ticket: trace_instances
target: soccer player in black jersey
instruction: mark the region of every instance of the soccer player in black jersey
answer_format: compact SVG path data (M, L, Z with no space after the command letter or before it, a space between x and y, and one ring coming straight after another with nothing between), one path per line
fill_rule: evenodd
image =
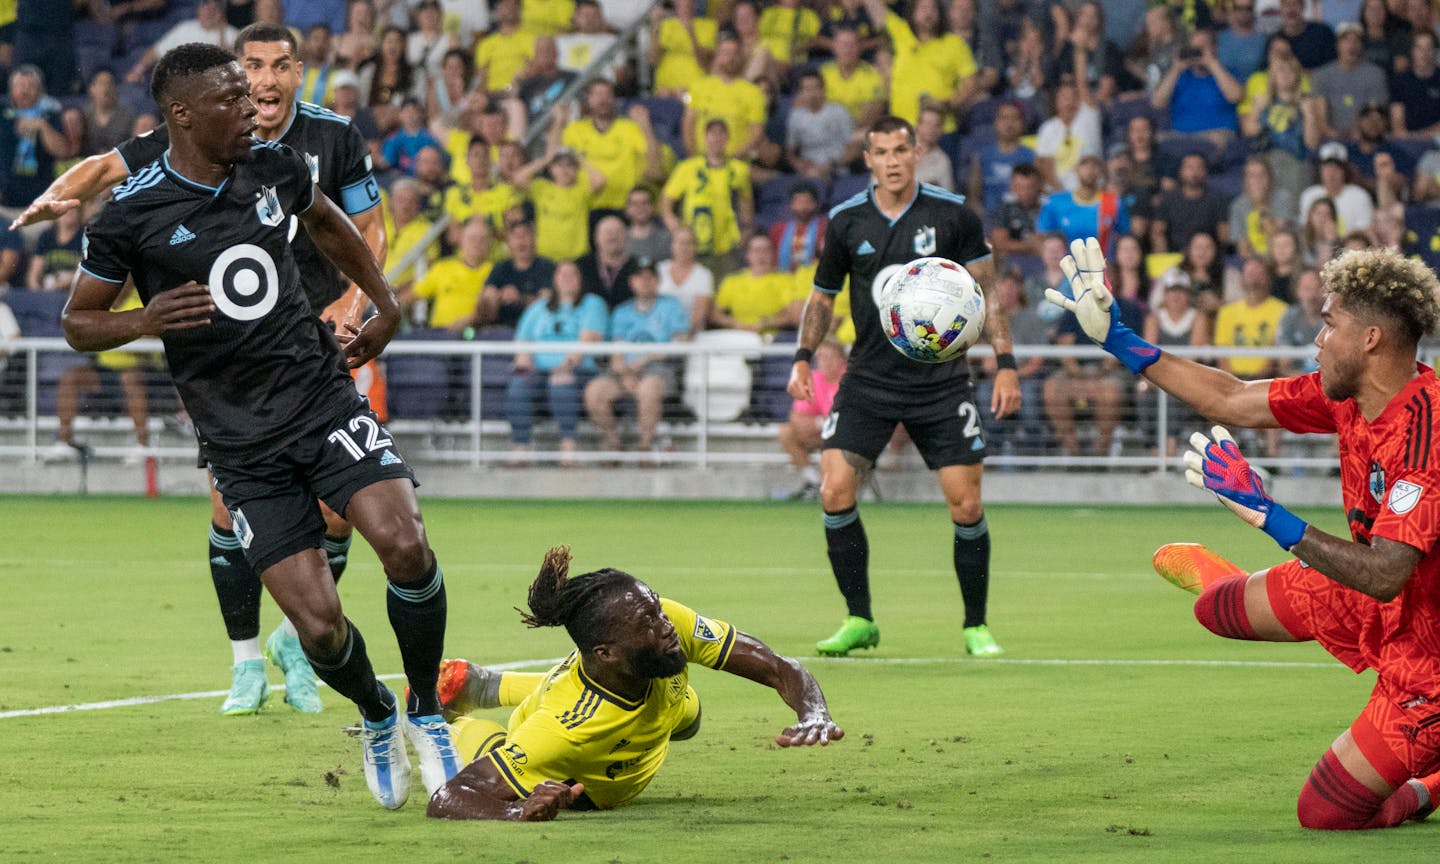
M257 137L279 141L304 155L319 190L338 203L353 222L383 268L386 255L386 238L379 198L366 142L346 118L295 98L304 73L293 34L284 26L257 22L240 31L235 48L251 86L251 98L256 104ZM208 559L214 587L232 649L232 685L220 711L230 716L256 714L270 694L259 642L261 581L246 562L220 495L212 482ZM104 191L160 157L169 145L169 130L163 125L151 133L132 138L107 153L91 157L62 174L16 221L16 226L53 217ZM338 329L358 324L367 300L357 286L350 285L303 231L292 231L293 252L311 308ZM285 673L285 701L301 712L314 713L323 709L312 671L301 650L293 625L287 619L267 639L264 652ZM325 549L333 577L338 581L347 565L352 531L350 525L321 502L326 524Z
M306 158L283 144L254 139L256 109L248 80L233 56L213 46L193 43L169 51L156 67L151 89L171 131L170 147L114 191L111 201L87 230L81 266L62 318L68 341L80 351L106 350L149 335L161 337L177 390L188 410L246 558L297 630L303 650L321 677L362 711L365 776L375 798L388 809L402 806L408 797L410 770L404 738L415 744L427 790L440 787L460 767L435 693L447 614L443 576L428 544L409 466L351 381L347 370L375 358L398 329L401 312L376 262L355 227L315 184ZM323 552L324 524L316 498L348 518L376 551L389 581L387 607L411 688L405 711L374 675L360 632L345 618ZM337 336L314 314L302 287L289 236L291 216L298 217L318 249L361 287L378 313ZM145 306L133 311L110 311L127 278L133 279Z
M895 270L918 257L941 256L963 264L982 287L993 285L994 267L980 221L957 194L915 180L918 157L914 127L899 117L880 118L866 135L864 156L874 178L869 189L832 209L824 247L802 319L800 340L788 388L794 399L809 399L813 391L810 358L830 330L835 296L849 279L856 339L847 371L822 430L821 495L829 559L849 612L838 632L817 644L820 654L843 656L853 649L876 647L880 635L871 610L868 574L868 542L857 511L857 491L896 428L902 422L930 469L935 471L954 524L954 563L965 608L964 635L967 654L984 657L1003 653L986 626L990 541L981 498L982 461L986 451L979 412L965 361L928 366L905 358L888 345L878 316L878 301L868 302ZM992 299L987 302L986 337L997 354L999 369L989 410L999 418L1019 409L1020 392L1006 314Z

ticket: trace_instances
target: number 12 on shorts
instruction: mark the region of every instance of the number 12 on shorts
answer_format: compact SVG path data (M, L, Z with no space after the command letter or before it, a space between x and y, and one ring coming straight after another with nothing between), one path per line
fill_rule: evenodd
M358 415L348 420L348 432L343 428L337 428L326 437L328 441L339 444L357 461L363 459L367 452L372 452L392 446L393 442L385 433L377 421L367 415ZM359 433L364 430L364 446L360 444L353 433Z

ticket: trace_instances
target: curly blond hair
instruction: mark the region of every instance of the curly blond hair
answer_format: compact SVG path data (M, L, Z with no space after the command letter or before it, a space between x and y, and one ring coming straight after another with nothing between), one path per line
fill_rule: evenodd
M1324 266L1322 277L1325 290L1338 295L1346 309L1359 314L1367 312L1383 316L1394 321L1403 337L1412 345L1434 330L1440 321L1440 306L1436 296L1440 286L1434 273L1422 262L1388 249L1371 248L1346 252Z

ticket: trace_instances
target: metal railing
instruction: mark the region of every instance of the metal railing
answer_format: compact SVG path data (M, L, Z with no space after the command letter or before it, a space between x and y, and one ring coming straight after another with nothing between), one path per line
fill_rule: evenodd
M510 357L522 353L574 353L604 357L619 353L662 355L684 364L682 398L670 403L686 415L664 420L658 437L669 444L661 452L640 453L601 450L594 427L585 422L582 402L582 446L577 454L545 449L525 454L526 460L687 465L701 468L731 464L782 464L786 458L774 441L781 417L773 409L768 418L741 417L742 409L754 406L758 395L767 395L769 406L788 406L775 372L787 368L794 344L727 346L693 343L648 344L485 341L421 341L400 339L388 345L384 358L427 356L456 359L459 379L451 383L455 403L448 415L414 416L392 410L391 430L405 437L412 459L478 465L512 459L504 411L487 411L509 379L508 364L482 363L480 358ZM1039 468L1102 467L1164 472L1177 470L1179 463L1167 446L1208 425L1190 416L1177 414L1175 401L1157 391L1151 415L1142 417L1132 409L1121 417L1117 443L1104 453L1065 456L1049 448L1025 453L1005 444L1015 432L993 422L986 405L979 406L991 444L992 464ZM23 381L18 388L15 373L0 378L9 388L0 388L0 428L0 457L34 459L50 441L57 418L40 410L42 389L55 387L53 380L42 380L40 357L50 353L73 353L62 339L24 338L10 345L10 363L24 365ZM1319 436L1289 437L1283 452L1268 454L1251 447L1254 463L1276 470L1327 470L1335 465L1334 449ZM1202 358L1262 356L1282 360L1309 359L1314 348L1178 348L1174 354ZM1094 346L1016 346L1017 358L1102 358L1107 355ZM164 458L193 458L194 444L182 435L161 434L161 445L152 451ZM157 340L144 340L116 350L152 354L163 349ZM537 442L555 441L553 424L542 420L537 429ZM95 447L99 457L121 455L124 447ZM1081 418L1081 435L1094 439L1095 423ZM387 389L393 407L401 384L392 377ZM991 354L988 346L978 346L970 353L975 359ZM771 375L735 373L757 372L767 364ZM124 429L124 422L109 421L109 427ZM107 420L88 424L103 431ZM163 432L160 421L152 419L152 427Z

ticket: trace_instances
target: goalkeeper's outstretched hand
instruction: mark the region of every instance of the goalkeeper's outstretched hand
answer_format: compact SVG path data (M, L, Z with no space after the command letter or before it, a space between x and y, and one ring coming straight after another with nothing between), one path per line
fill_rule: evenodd
M1062 259L1060 266L1070 284L1074 300L1053 288L1047 288L1045 294L1050 302L1075 314L1086 335L1098 344L1103 344L1110 333L1113 299L1105 280L1105 258L1098 241L1093 237L1071 243L1071 254Z
M1052 288L1045 290L1048 301L1074 314L1087 336L1115 357L1133 373L1138 374L1159 359L1161 351L1143 339L1122 322L1114 307L1114 298L1105 280L1105 258L1097 238L1071 241L1071 254L1059 262L1070 284L1073 299Z
M1226 428L1216 425L1211 432L1214 440L1200 432L1193 433L1190 440L1192 450L1185 452L1186 480L1194 486L1214 492L1221 501L1246 523L1263 531L1288 551L1302 539L1307 524L1277 503L1265 490L1261 479L1241 453L1237 444Z

